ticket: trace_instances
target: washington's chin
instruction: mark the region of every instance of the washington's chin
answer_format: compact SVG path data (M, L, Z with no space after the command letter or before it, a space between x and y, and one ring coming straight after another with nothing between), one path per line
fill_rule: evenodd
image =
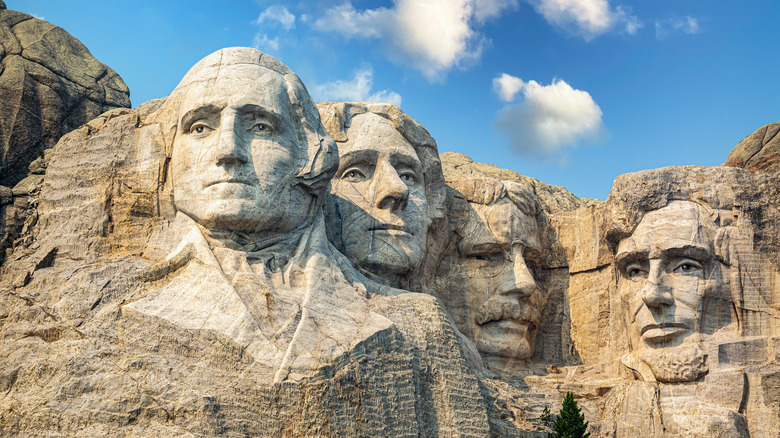
M499 321L492 321L479 326L479 332L476 338L476 345L478 350L484 355L510 359L528 359L532 357L534 353L536 331L535 326L529 322L523 322L512 320L501 320Z

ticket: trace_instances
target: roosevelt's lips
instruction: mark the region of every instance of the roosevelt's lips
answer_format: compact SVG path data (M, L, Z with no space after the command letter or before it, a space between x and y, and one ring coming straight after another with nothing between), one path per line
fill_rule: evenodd
M410 234L415 234L407 227L402 225L384 224L377 224L369 227L369 231L378 231L376 230L385 231L398 231Z
M521 330L530 332L536 329L536 326L533 322L525 320L519 320L507 318L497 319L486 321L483 323L477 323L484 328L487 326L491 326L500 330L505 330L512 331Z
M209 183L204 186L204 188L219 184L226 183L240 184L247 185L252 185L249 181L241 179L227 178L225 179L217 180Z
M641 330L640 335L644 335L647 331L655 329L676 328L688 329L688 326L682 323L664 323L660 324L651 324L644 326Z

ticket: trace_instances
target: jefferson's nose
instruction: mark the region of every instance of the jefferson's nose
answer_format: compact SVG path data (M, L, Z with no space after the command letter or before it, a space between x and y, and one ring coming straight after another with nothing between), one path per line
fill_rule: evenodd
M377 165L376 173L378 173L376 181L376 207L380 209L388 209L392 211L400 210L404 210L408 203L409 193L409 189L405 182L401 179L396 170L388 161L380 161Z
M217 163L222 165L237 164L242 164L248 162L247 153L243 144L238 128L235 115L231 114L227 114L221 118L218 135L216 149L216 159Z
M522 248L512 249L512 269L506 269L501 278L501 282L497 289L497 293L504 295L516 295L519 297L531 296L538 288L536 281L526 263L522 254Z
M674 300L669 287L663 284L663 270L659 262L651 260L649 270L647 281L641 291L642 298L646 305L651 308L660 308L665 305L669 306L673 304Z

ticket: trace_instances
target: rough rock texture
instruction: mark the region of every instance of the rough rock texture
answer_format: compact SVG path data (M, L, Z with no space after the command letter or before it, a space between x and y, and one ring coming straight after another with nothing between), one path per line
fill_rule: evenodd
M556 414L565 393L573 392L595 437L780 437L780 173L775 165L753 171L732 167L672 167L620 175L606 201L576 199L570 192L458 154L442 154L443 175L429 133L395 106L357 103L314 105L300 80L280 62L254 49L232 48L216 52L198 63L167 98L107 113L63 136L51 151L29 165L29 175L11 187L0 186L0 209L6 235L15 235L0 274L0 436L271 436L546 437L549 430L541 419L546 408ZM383 235L379 263L337 251L334 216L342 233ZM406 222L425 217L431 219L417 281L400 281L385 268L411 267L423 233ZM426 185L445 183L443 199ZM336 142L343 146L341 164L336 159ZM328 195L342 197L326 208Z
M774 122L760 128L740 142L731 152L728 156L724 165L743 168L753 171L774 169L780 166L780 128L780 122Z
M44 150L53 147L59 138L109 109L130 106L129 91L123 81L113 70L96 60L84 45L61 28L23 13L0 8L0 121L0 185L13 187L28 174L28 164L43 154Z
M563 187L553 186L510 170L501 168L492 164L474 162L471 158L461 153L447 152L441 154L442 167L445 177L476 176L485 176L507 181L517 182L533 188L544 211L549 214L561 211L572 210L584 205L601 202L591 199L580 199Z
M324 160L332 159L313 105L296 77L277 61L253 49L227 49L201 61L165 101L155 101L77 129L63 137L56 146L43 183L38 206L39 219L27 244L17 247L0 274L0 380L5 395L0 402L0 435L92 436L97 435L178 436L489 436L488 411L470 352L436 299L428 295L393 289L364 278L326 242L321 203L327 184L316 184L317 178L329 181L335 169ZM201 105L203 99L189 99L203 80L211 88L228 85L219 95L258 99L249 110L295 98L309 147L293 149L313 160L311 173L289 173L283 162L261 158L262 148L247 149L246 136L224 144L226 154L248 152L246 160L224 160L210 141L219 136L201 135L214 125L209 118L196 119L188 130L179 130L181 116L210 113L197 109L180 111L182 105ZM214 192L204 202L224 202L218 213L234 214L230 233L208 228L213 222L183 211L196 196L180 198L192 175L183 171L192 152L204 167L197 177L221 177L256 162L255 172L267 171L283 178L303 178L319 196L305 196L319 208L301 209L303 225L289 230L273 222L264 238L276 235L266 248L240 228L256 217L229 208L242 194L231 189ZM289 195L308 193L287 181L277 185ZM256 133L263 142L280 141L262 128ZM257 123L264 111L234 121ZM247 95L242 81L264 92ZM204 148L213 154L202 155L199 141L209 142ZM244 179L246 187L261 183ZM269 103L263 96L278 93Z

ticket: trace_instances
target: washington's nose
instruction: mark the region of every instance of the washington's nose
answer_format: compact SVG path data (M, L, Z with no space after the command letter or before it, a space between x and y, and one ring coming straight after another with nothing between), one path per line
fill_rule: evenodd
M643 301L648 307L655 308L659 308L663 306L669 306L673 304L674 300L670 289L663 284L663 273L661 267L657 264L651 262L650 271L648 275L647 281L641 291Z
M522 297L532 295L538 288L536 281L533 276L525 261L521 251L513 251L512 258L512 269L506 269L503 274L497 292L504 295L515 295Z
M408 203L409 193L409 189L405 182L401 179L396 170L389 162L379 163L376 170L379 174L376 183L376 206L380 209L385 209L393 211L405 209Z
M237 132L236 119L233 115L226 115L220 122L219 130L216 148L216 159L217 163L223 165L238 164L242 164L248 161L245 149L241 143L241 135Z

